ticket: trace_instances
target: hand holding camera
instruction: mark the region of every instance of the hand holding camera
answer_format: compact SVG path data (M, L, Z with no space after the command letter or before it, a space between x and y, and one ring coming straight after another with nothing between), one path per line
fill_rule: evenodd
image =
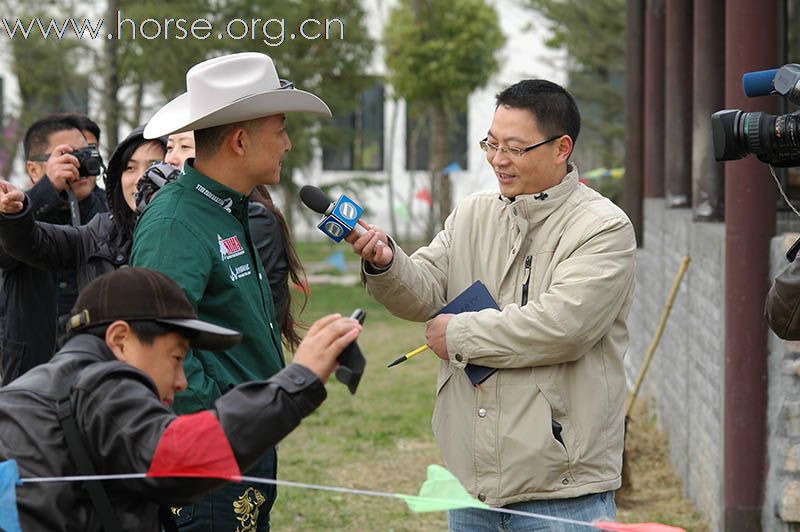
M100 175L104 165L99 151L95 145L91 145L75 150L70 145L58 145L51 153L45 164L45 173L58 191L64 191L71 182L79 180L83 177Z

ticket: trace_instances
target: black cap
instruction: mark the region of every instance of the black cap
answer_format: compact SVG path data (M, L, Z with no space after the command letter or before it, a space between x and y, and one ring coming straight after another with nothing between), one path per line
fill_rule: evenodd
M67 331L78 332L83 329L120 320L128 321L149 320L175 326L185 331L191 347L215 351L227 349L241 342L241 334L236 331L198 320L196 312L180 286L163 273L149 269L124 267L94 279L81 291L72 310L73 316L68 320Z

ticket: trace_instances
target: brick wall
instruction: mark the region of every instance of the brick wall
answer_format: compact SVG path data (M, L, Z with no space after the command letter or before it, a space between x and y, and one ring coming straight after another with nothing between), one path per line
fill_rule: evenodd
M630 384L635 381L655 332L677 271L684 256L688 254L692 260L685 276L640 395L655 398L660 423L669 436L671 459L683 481L685 492L707 518L713 531L720 529L723 512L723 481L724 283L724 225L720 223L693 223L691 209L666 209L662 199L646 199L644 205L644 245L637 254L637 291L629 319L631 342L626 359L626 368Z

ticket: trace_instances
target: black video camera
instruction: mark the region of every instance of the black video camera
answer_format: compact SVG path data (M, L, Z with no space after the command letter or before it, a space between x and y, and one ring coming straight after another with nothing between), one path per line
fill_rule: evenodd
M96 145L91 144L86 147L72 151L71 154L77 158L79 162L79 176L96 176L100 175L105 167L103 160Z
M719 161L740 159L751 153L757 156L762 162L778 167L787 167L800 166L800 112L775 116L760 112L745 112L736 109L718 111L711 116L715 159ZM800 64L788 64L778 69L744 74L743 85L746 96L760 96L777 93L785 97L792 103L800 104Z

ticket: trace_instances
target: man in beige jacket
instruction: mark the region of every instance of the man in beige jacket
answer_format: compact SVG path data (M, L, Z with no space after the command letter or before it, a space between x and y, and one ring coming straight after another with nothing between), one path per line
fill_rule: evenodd
M432 426L446 464L472 495L490 505L583 521L615 517L613 491L620 486L625 389L623 357L629 341L625 320L633 298L635 238L629 219L617 206L580 182L577 170L569 161L580 127L580 116L573 97L560 86L543 80L524 80L499 93L492 125L481 145L497 177L499 191L481 192L465 198L447 218L444 228L429 245L408 256L382 230L373 226L362 236L352 233L347 239L363 260L368 292L401 319L428 321L426 335L429 346L442 360L438 378ZM581 526L471 509L450 511L450 530L584 530ZM477 280L483 281L501 309L430 317ZM463 368L470 364L499 369L479 386L472 384Z

